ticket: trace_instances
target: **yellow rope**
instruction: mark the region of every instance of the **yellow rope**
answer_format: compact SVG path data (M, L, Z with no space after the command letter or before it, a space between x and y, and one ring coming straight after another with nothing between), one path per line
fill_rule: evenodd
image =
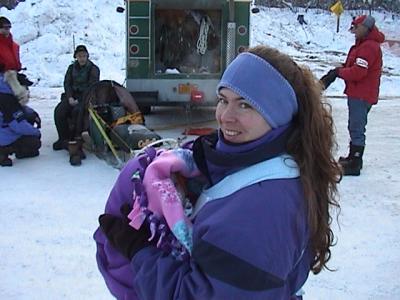
M128 114L119 118L111 124L111 128L112 126L114 128L116 126L127 123L132 124L143 124L144 122L143 116L141 112L135 112L137 113Z
M100 132L115 157L117 159L118 163L122 164L122 160L120 159L118 154L112 142L105 132L100 120L102 120L100 116L98 115L96 111L91 108L88 108L90 116L91 116Z

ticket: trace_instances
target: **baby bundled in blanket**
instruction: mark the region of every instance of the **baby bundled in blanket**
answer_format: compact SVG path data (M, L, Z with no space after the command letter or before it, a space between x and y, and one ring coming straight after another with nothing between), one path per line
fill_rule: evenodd
M133 209L129 214L130 224L133 228L138 229L142 226L149 226L144 220L149 219L151 235L150 240L158 236L157 247L161 246L166 235L169 230L171 231L181 246L178 256L184 253L191 253L192 247L192 224L189 218L191 210L191 202L188 196L186 180L200 176L201 174L193 160L192 151L188 149L175 149L171 150L159 150L154 159L145 170L142 183L144 192L135 188L133 197L134 201Z

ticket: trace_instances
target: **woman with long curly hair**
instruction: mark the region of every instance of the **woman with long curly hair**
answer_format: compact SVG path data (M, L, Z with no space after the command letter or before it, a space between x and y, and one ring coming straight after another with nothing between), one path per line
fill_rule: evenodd
M119 299L287 299L302 299L302 288L311 270L316 274L327 266L334 240L331 224L331 208L338 208L336 185L340 176L340 170L331 153L335 144L332 117L328 106L322 102L321 86L308 69L297 65L289 56L267 46L257 46L237 56L225 71L217 88L216 118L219 125L218 131L210 135L198 137L190 148L170 150L154 157L145 170L143 161L139 164L137 159L130 161L122 171L109 197L105 213L99 218L100 228L94 233L98 248L97 259L101 271L111 292ZM168 176L175 175L184 169L195 175L187 183L188 188L195 186L192 181L204 184L193 204L193 211L187 218L189 231L183 244L174 228L169 228L177 239L165 239L165 230L162 234L149 230L146 216L169 217L150 213L143 216L141 226L130 226L131 221L116 209L123 203L134 206L139 196L151 199ZM152 174L159 172L157 183L145 185L140 195L133 189L132 174L144 174L144 182L151 169ZM171 211L171 207L176 207L177 202L164 189L159 201Z

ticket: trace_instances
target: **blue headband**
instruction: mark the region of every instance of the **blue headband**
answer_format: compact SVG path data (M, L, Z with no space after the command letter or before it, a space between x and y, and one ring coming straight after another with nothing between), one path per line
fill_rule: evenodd
M293 89L289 83L275 68L262 58L249 52L245 52L238 55L229 65L226 69L217 87L217 94L221 88L228 88L245 99L248 103L260 113L273 129L288 124L292 119L298 110L297 98Z

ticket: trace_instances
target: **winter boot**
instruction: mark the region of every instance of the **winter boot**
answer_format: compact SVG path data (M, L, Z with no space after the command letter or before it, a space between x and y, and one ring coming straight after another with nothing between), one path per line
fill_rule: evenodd
M82 137L77 137L74 139L78 142L79 146L79 154L81 158L82 159L86 159L86 156L84 152L83 147L84 141Z
M86 157L85 153L83 149L83 143L81 140L80 150L80 154L79 152L81 159L86 159Z
M348 160L342 161L342 163L339 159L339 163L341 164L343 171L343 175L345 176L349 175L350 176L359 176L362 168L363 162L362 158L363 156L364 150L364 146L351 145L350 150L349 156Z
M5 167L11 167L13 164L12 160L7 156L12 153L12 151L10 147L6 146L4 147L0 147L0 166Z
M68 147L68 148L70 155L70 161L71 165L80 165L82 159L86 159L86 156L83 150L83 139L80 137L76 137L75 140L69 142ZM77 157L72 158L72 156L79 156L79 160ZM72 154L74 155L71 155L71 151L70 148L72 148Z
M352 143L350 141L349 148L349 153L347 157L340 156L338 161L342 166L342 167L350 162L351 158L353 154L352 153L352 149L355 150L352 147ZM363 161L361 159L361 170L363 166Z
M73 166L77 166L81 165L81 148L82 144L78 141L74 140L75 141L70 141L68 144L68 149L70 157L70 164Z
M349 148L349 152L347 156L348 157L340 156L338 161L339 161L340 164L343 164L348 162L350 158L350 151L352 144L350 141Z
M61 139L57 140L57 141L53 143L53 150L56 151L63 150L67 150L68 148L68 142L66 140L62 140Z
M349 153L347 157L340 156L338 161L342 166L346 164L350 161L352 155L351 151L352 147L352 143L350 141L349 148ZM362 166L363 166L361 162L361 168L362 170Z
M5 167L11 167L13 164L12 160L7 156L9 155L5 155L0 153L0 166Z
M34 157L39 156L40 153L39 150L33 150L35 151L30 150L32 151L25 151L23 152L19 151L15 152L15 156L17 159L30 158Z

